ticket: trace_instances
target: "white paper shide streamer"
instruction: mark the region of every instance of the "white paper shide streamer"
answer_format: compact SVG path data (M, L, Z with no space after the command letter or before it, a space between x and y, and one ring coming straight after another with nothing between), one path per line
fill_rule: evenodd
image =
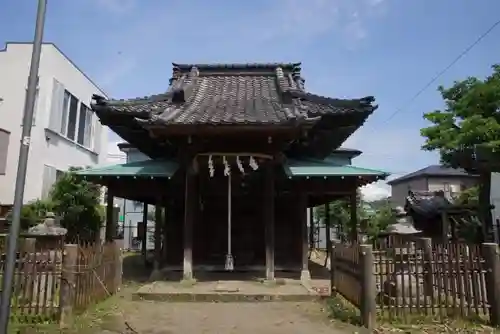
M245 171L243 165L239 156L237 156L236 159L236 161L238 168L242 174L245 174Z
M254 171L258 169L259 167L258 163L257 162L252 155L249 160L249 164L250 166Z
M213 163L213 159L211 154L209 157L208 163L209 173L210 177L214 177L215 171Z

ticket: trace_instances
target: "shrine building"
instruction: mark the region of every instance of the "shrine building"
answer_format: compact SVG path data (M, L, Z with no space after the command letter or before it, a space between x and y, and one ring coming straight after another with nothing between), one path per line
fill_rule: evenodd
M356 220L356 190L361 186L386 178L388 173L352 166L351 159L362 152L340 148L347 138L353 134L377 108L372 97L356 99L339 99L320 96L306 91L300 63L268 63L264 64L173 64L173 73L166 93L127 100L109 100L97 95L93 95L92 108L101 121L133 147L148 156L148 160L79 171L81 176L107 187L107 222L113 221L113 198L118 197L156 205L154 272L169 270L181 270L185 280L194 279L196 270L265 271L266 280L274 280L276 271L293 271L304 280L309 279L308 257L307 208L324 204L336 199L346 198L351 204L351 219ZM113 239L116 229L112 223L106 226L106 238Z

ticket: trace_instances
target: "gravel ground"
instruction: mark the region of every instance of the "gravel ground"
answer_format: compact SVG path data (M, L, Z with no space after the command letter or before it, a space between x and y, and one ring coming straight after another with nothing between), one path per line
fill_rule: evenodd
M338 327L328 320L319 303L312 302L293 303L289 302L235 303L180 303L133 301L123 299L112 308L117 312L108 313L100 318L100 333L129 333L150 334L198 333L215 334L237 333L244 334L266 334L321 333L337 334L354 333L354 331Z
M171 334L176 333L196 333L219 334L229 333L252 334L258 333L263 334L323 333L338 334L347 332L333 329L331 325L323 319L319 304L310 302L306 303L274 302L270 303L166 303L134 302L132 306L134 310L129 314L127 322L139 333Z

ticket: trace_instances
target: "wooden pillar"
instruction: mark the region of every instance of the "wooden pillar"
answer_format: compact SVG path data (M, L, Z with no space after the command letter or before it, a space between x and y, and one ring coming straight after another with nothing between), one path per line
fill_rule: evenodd
M491 209L491 201L490 197L491 189L491 170L481 170L479 174L479 214L482 225L483 238L484 242L494 242L492 230L493 225L493 221Z
M324 213L325 211L325 227L326 233L325 231L326 239L326 255L325 264L323 265L327 266L327 263L332 251L331 232L330 208L329 203L326 203Z
M184 244L183 274L183 279L187 281L193 280L193 251L192 253L193 245L193 227L197 202L196 201L198 197L196 193L195 175L191 167L186 168L185 189L185 203L184 226L183 238Z
M309 247L312 255L312 252L315 248L314 231L315 233L314 218L314 208L310 208L309 210L308 208L309 218Z
M141 252L142 254L146 259L147 255L147 246L148 230L147 226L148 220L148 204L144 202L143 207L143 212L142 231L143 229L141 244Z
M161 279L161 252L162 222L163 224L162 217L162 204L161 200L158 200L155 209L154 237L154 255L153 270L150 277L150 281L156 281Z
M115 217L114 212L114 195L110 187L107 188L106 207L106 216L105 235L105 239L106 241L110 241L114 239L116 232L116 222L114 221Z
M266 275L266 279L271 281L275 279L275 187L274 168L273 164L270 164L265 167L264 194L263 199L265 230Z
M300 278L303 283L310 281L311 278L308 266L309 261L308 256L308 247L307 224L307 194L300 194L298 199L298 203L297 207L301 228L301 235L302 263L301 274Z
M170 206L171 201L167 200L166 202L165 200L164 217L163 226L162 247L162 264L166 264L168 252L167 246L167 240L169 232L169 227L171 214L171 204Z
M350 223L351 229L350 234L350 238L352 242L357 242L358 240L358 231L357 227L358 222L357 211L357 197L356 188L353 193L353 194L350 195L350 206L349 204L350 212Z

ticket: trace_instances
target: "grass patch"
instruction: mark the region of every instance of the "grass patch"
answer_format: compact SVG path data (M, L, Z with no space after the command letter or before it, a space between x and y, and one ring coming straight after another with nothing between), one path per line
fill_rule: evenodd
M357 308L339 294L331 297L326 300L327 308L330 317L337 320L354 325L358 326L362 325L361 319L361 315L359 309Z
M69 328L59 329L59 323L55 322L35 323L37 324L25 323L19 323L11 322L9 328L9 334L62 334L95 334L105 330L118 333L127 333L125 321L122 308L122 301L125 296L129 295L132 290L137 288L136 284L123 287L119 293L95 305L88 308L87 311L79 315L75 316Z
M392 318L391 319L386 316L379 315L377 318L378 327L375 332L380 334L389 333L403 333L408 334L419 333L423 334L430 333L434 334L443 333L465 334L468 333L496 333L500 334L500 330L491 327L486 324L485 320L479 317L474 317L465 319L456 317L451 317L441 320L435 317L413 314L408 314L406 317ZM360 310L344 298L338 294L326 300L327 308L330 318L346 323L357 326L362 326Z

